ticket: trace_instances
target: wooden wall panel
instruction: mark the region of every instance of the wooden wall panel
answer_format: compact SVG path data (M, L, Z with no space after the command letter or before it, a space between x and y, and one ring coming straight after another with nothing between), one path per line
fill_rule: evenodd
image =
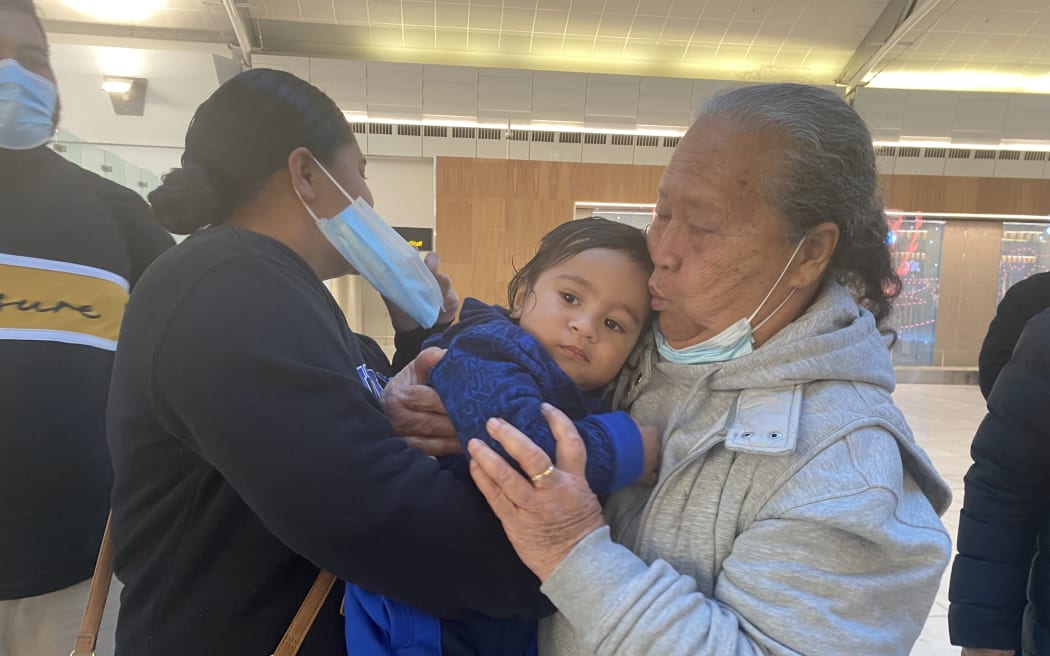
M437 248L442 257L442 266L453 278L461 297L476 297L490 303L506 304L506 285L515 269L532 256L540 238L554 227L573 218L574 203L580 201L631 203L653 203L663 167L520 160L499 160L438 157L436 174Z
M885 204L888 208L913 211L995 214L1028 214L1045 216L1050 213L1050 180L966 177L904 176L887 175L881 178Z
M934 366L957 367L975 367L980 347L995 310L1000 249L1001 223L993 221L955 221L946 223L942 248L936 327L934 342Z

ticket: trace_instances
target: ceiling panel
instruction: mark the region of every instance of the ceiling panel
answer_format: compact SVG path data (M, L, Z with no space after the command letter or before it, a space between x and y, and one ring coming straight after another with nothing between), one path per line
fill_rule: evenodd
M739 80L790 79L830 84L839 76L891 0L240 0L239 4L253 34L253 46L263 53L345 57L351 59L610 73L629 65L632 73ZM941 0L933 11L884 56L872 73L1006 73L1034 76L1050 72L1050 3L1045 0ZM104 26L131 25L141 29L135 35L201 40L201 34L212 34L216 42L235 43L232 27L218 0L168 0L159 12L136 18L95 17L72 8L67 0L36 0L44 20L62 31L113 35Z
M901 43L875 72L896 75L900 79L914 78L920 85L924 74L956 75L961 84L983 82L990 84L1025 83L1026 78L1044 77L1050 69L1050 5L1044 0L1007 0L1003 2L989 2L982 0L960 0L954 3L943 3ZM1050 84L1042 83L1042 92L1050 92ZM993 73L1001 77L997 80L992 80ZM1002 90L1014 90L1004 86Z

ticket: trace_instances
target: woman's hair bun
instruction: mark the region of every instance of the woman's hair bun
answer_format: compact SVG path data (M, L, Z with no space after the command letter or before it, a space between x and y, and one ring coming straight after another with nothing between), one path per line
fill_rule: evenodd
M202 167L191 162L183 162L183 167L173 169L162 177L162 184L148 196L156 218L159 223L172 233L180 235L188 235L202 228L220 221L222 217L222 209L214 186Z

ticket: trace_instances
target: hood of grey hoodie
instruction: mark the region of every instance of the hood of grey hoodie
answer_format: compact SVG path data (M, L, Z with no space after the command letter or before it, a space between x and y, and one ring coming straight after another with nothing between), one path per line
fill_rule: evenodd
M723 391L779 387L822 380L838 380L871 384L892 392L895 386L895 376L886 343L877 329L872 314L858 305L843 286L833 282L825 285L807 311L746 357L729 361L713 374L710 384L713 390Z
M714 369L707 384L712 391L728 392L759 389L774 389L820 381L842 381L871 385L886 391L887 405L875 412L895 436L901 450L902 461L939 514L946 512L951 500L951 489L936 470L925 451L917 444L903 416L893 404L890 395L895 387L895 377L886 338L878 331L873 315L857 303L845 287L830 280L824 285L807 310L752 353L737 359L713 365L689 365ZM633 358L634 370L626 374L620 396L631 402L642 389L651 374L656 355L650 343Z

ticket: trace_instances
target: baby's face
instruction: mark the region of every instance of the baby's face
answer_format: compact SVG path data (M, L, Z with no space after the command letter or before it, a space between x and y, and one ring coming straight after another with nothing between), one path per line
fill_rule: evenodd
M556 362L581 389L590 390L603 386L615 378L637 341L650 311L648 284L649 272L622 252L609 249L589 249L543 272L531 290L519 296L512 311L523 329L539 341Z

